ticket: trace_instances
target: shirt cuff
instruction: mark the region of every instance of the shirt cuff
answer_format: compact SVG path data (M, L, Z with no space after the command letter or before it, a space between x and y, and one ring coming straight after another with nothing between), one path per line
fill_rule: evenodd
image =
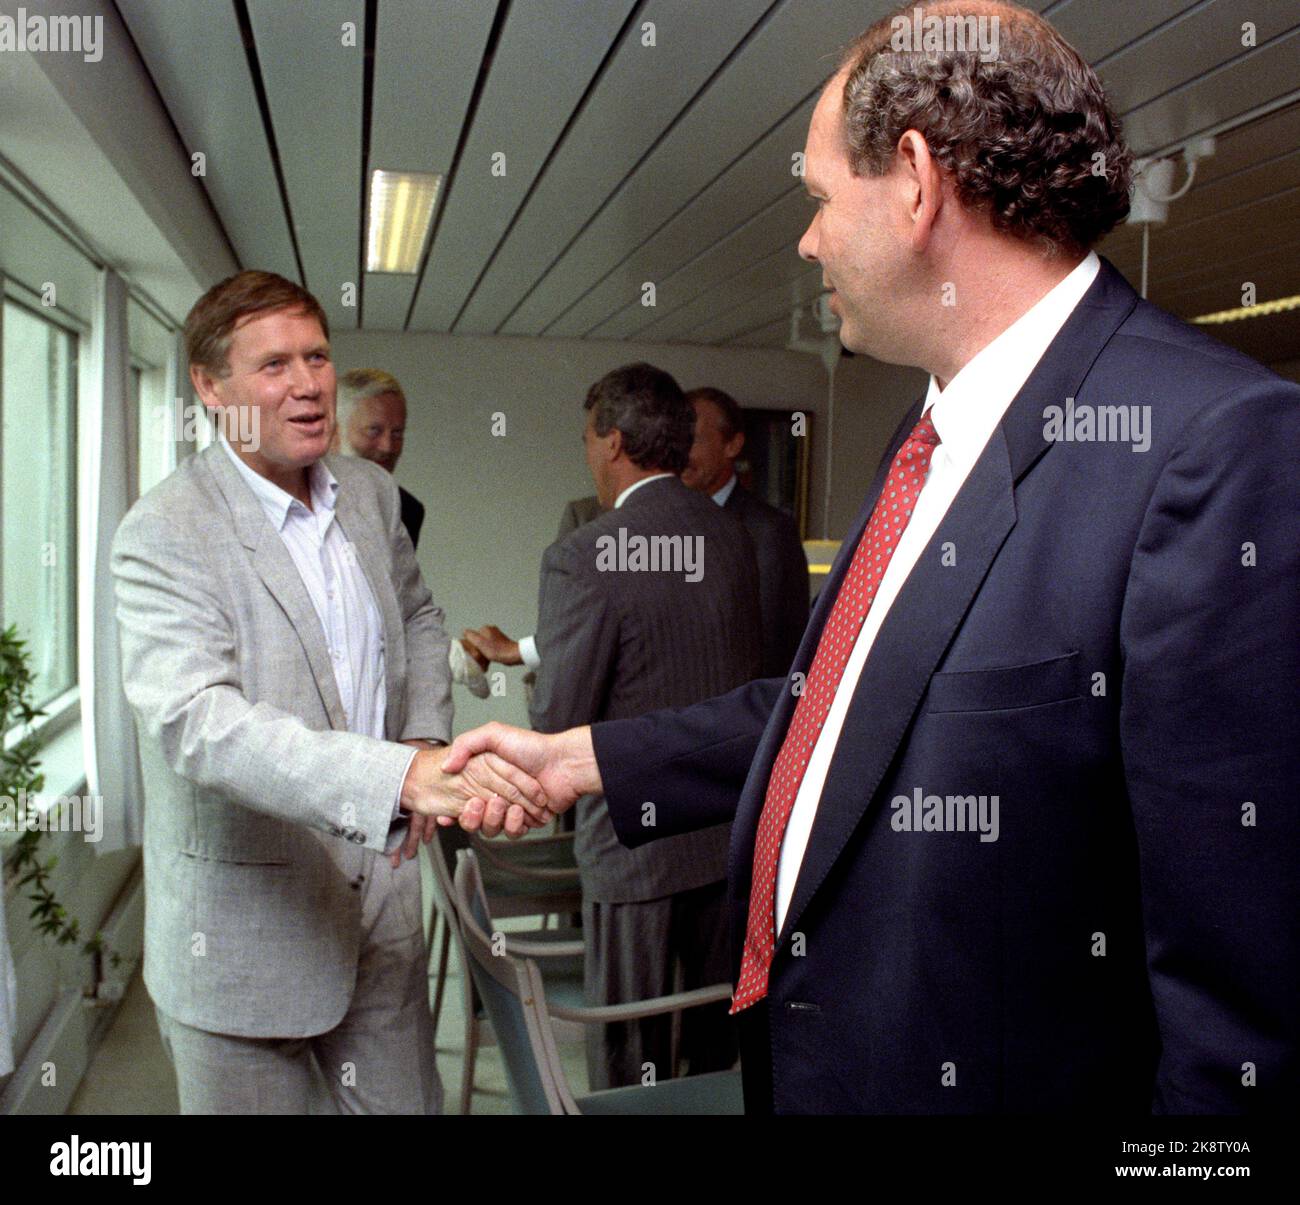
M530 635L520 639L518 643L520 654L526 668L534 672L540 668L542 661L537 649L534 635Z
M399 784L394 802L388 835L384 851L386 855L394 852L405 838L409 823L409 817L402 813L400 805L401 795L401 787L410 771L411 766L420 750L413 748L405 770Z

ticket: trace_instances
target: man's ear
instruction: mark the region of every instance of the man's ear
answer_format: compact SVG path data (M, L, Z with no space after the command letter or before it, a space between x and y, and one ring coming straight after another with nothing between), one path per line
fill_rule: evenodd
M745 444L745 435L743 431L737 431L727 442L724 446L723 452L726 458L733 461L738 458Z
M189 369L190 379L196 393L204 405L210 410L217 411L221 409L223 403L219 395L218 386L219 378L215 377L205 366L194 364Z
M914 251L925 251L943 204L943 182L941 168L932 155L923 135L915 129L908 129L900 138L895 157L902 174L907 216L910 221L910 242Z
M600 437L605 443L608 461L612 463L624 455L623 446L623 433L615 426L605 435Z

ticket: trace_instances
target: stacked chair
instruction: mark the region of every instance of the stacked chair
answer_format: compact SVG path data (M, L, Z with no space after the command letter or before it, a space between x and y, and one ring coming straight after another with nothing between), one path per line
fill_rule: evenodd
M581 940L562 935L563 930L543 930L523 936L495 932L489 896L474 848L457 850L455 876L445 916L458 922L468 979L472 979L501 1049L515 1111L522 1114L629 1114L633 1115L700 1114L728 1115L743 1113L740 1073L735 1071L664 1080L652 1085L618 1088L574 1096L563 1070L553 1030L554 1019L589 1024L632 1021L726 1000L732 992L727 983L624 1004L596 1007L581 1004ZM576 952L578 961L576 1000L570 961ZM466 1083L472 1073L467 1061Z
M563 917L581 912L581 895L577 867L573 859L573 833L498 843L494 846L455 827L438 827L435 839L426 846L432 868L435 906L426 949L426 966L431 962L434 945L440 944L432 1019L436 1036L443 1003L451 941L458 942L463 966L469 968L470 957L463 945L454 897L451 862L459 850L482 849L485 855L483 885L493 913L500 917L539 917L544 927L551 916ZM556 999L579 1005L583 998L583 947L580 929L574 927L542 928L531 933L531 944L546 951L551 990ZM493 1037L468 968L462 981L464 1060L460 1098L460 1113L470 1113L478 1049Z

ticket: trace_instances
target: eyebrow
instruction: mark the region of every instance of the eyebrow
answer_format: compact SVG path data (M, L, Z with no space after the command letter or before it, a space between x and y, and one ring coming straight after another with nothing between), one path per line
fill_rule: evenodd
M279 349L266 352L257 357L257 363L264 364L275 359L291 358L293 353L287 350ZM328 343L320 343L306 350L303 354L307 356L318 354L329 355L330 349Z

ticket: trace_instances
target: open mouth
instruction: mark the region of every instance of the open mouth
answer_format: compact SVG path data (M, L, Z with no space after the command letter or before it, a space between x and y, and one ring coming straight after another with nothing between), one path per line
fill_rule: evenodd
M306 434L315 434L324 428L325 420L325 414L299 416L289 419L289 423L293 425Z

